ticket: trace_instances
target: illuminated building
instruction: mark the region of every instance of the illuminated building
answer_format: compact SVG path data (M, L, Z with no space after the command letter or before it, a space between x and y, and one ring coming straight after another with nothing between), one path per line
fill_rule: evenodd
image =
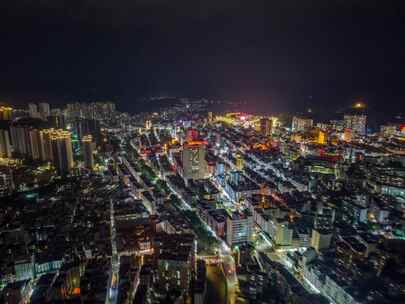
M101 142L101 136L100 123L98 120L92 119L76 119L73 123L72 129L73 133L77 135L78 140L82 140L86 135L92 135L94 141L98 146Z
M0 158L11 158L12 154L10 140L10 138L8 130L4 129L0 129Z
M50 105L47 103L46 103L43 102L38 104L38 109L40 118L44 120L48 120L47 119L50 115Z
M0 106L0 120L11 120L12 116L12 108L10 107L4 106Z
M311 242L311 246L319 253L321 251L330 247L332 238L332 232L328 230L317 229L313 229L312 232Z
M260 133L264 136L269 137L267 136L271 136L272 132L272 120L271 120L267 118L263 118L261 119L260 120Z
M236 211L232 213L232 215L227 217L226 228L227 229L226 234L226 240L229 246L234 246L240 244L244 244L249 242L252 240L253 226L253 216L247 211L239 212Z
M195 257L196 243L193 235L189 234L167 234L161 233L156 235L154 245L156 246L154 251L157 253L157 285L162 289L168 290L172 288L179 288L185 291L189 289L192 276L192 272L195 268Z
M352 138L352 130L348 128L345 128L344 131L343 136L343 140L347 142L351 142Z
M330 123L333 130L339 131L343 131L344 129L344 120L331 120Z
M293 132L298 132L305 131L312 127L313 125L313 120L309 118L294 116L292 122L292 126L291 128Z
M187 130L186 139L186 141L190 142L193 141L197 141L199 138L199 134L198 130L191 128Z
M238 153L236 156L236 167L239 168L237 169L242 171L244 167L244 160L242 155Z
M290 226L289 222L285 220L281 219L277 219L276 222L276 232L274 237L275 241L276 244L280 246L289 246L292 244L293 234L293 230Z
M187 141L183 146L182 155L183 177L186 180L193 179L191 180L199 179L203 179L207 177L206 147L206 141Z
M30 129L29 132L29 139L30 147L29 149L31 154L31 158L34 160L40 160L41 158L41 145L40 134L40 130L36 129Z
M94 165L94 158L95 144L92 139L92 135L87 135L83 137L82 142L82 151L84 163L85 167L91 170L93 169Z
M255 194L260 193L260 187L248 178L240 171L231 171L224 175L218 175L217 178L218 181L224 189L226 193L234 202L238 203Z
M208 112L208 116L207 114L208 118L208 123L212 123L213 121L213 113L212 112Z
M13 148L13 152L19 157L26 157L35 160L39 160L41 156L40 147L39 148L40 143L39 134L40 130L44 129L44 123L41 119L26 118L22 118L15 121L10 125L10 129L11 141Z
M0 168L0 197L11 195L14 190L15 186L13 181L13 177L11 169L7 167L3 167L5 168Z
M67 118L72 119L78 118L93 119L111 119L111 118L115 111L115 104L111 102L103 102L81 103L77 103L71 104L67 104L66 111Z
M53 159L52 149L51 136L55 131L55 129L45 129L40 131L40 136L41 156L41 160L44 161L52 161Z
M74 164L73 161L73 152L71 136L71 132L63 130L55 130L51 135L52 150L53 158L53 163L59 174L62 175L71 173Z
M150 130L152 128L152 124L151 120L146 120L145 123L145 128L146 130Z
M55 114L48 117L48 121L51 127L58 129L65 129L66 127L66 120L64 115L59 114Z
M271 119L266 118L262 118L261 120L260 118L260 133L264 136L271 136L272 132L272 130L273 124Z
M389 137L395 135L395 134L397 131L397 125L384 125L380 127L380 132L383 137Z
M367 116L362 114L345 114L344 117L345 127L352 130L354 134L361 135L366 135L366 126Z
M326 144L326 132L321 130L319 130L318 133L318 138L317 143L322 145Z
M28 109L29 115L31 118L39 118L40 116L38 109L38 108L37 104L33 103L29 103L28 105Z
M13 149L14 153L19 156L29 156L29 128L27 127L22 126L18 125L12 125L10 128L10 133L12 141Z

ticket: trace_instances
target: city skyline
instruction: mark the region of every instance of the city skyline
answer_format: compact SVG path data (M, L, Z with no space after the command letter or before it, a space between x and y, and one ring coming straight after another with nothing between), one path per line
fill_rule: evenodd
M289 116L215 110L215 105L205 99L181 99L155 110L133 114L122 112L114 102L69 103L62 106L43 102L27 104L23 107L0 106L0 221L1 251L5 253L0 259L0 301L41 304L59 301L117 304L124 302L140 304L196 303L241 304L246 303L299 304L400 304L405 298L403 281L405 228L404 222L405 190L405 121L389 122L370 130L366 102L358 100L342 114L330 113L333 119L320 121L309 112Z

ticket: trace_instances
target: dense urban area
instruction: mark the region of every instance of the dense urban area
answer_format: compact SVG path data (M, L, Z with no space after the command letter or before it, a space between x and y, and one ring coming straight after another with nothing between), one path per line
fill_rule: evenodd
M160 111L131 114L119 112L114 102L73 103L58 107L45 103L30 103L24 107L2 104L0 111L0 303L104 303L108 304L157 303L233 304L240 303L274 304L301 303L365 304L405 303L405 119L385 123L375 130L368 128L367 105L360 100L331 121L317 121L310 111L296 115L248 113L217 110L218 100L180 98L161 103ZM150 105L158 101L151 97Z

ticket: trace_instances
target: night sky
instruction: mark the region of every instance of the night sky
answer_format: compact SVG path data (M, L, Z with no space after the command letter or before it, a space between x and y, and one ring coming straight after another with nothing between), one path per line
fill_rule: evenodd
M0 0L0 98L13 102L40 100L58 102L82 99L101 99L116 98L125 110L133 108L137 98L156 95L197 96L245 100L252 104L252 110L301 110L309 106L318 110L336 110L350 103L354 97L363 96L373 109L405 110L405 1L373 0L288 0L278 1L266 0L234 1L226 0L185 1L179 0Z

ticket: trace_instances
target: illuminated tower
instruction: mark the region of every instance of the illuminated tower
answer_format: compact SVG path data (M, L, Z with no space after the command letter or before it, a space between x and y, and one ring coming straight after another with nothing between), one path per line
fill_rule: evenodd
M70 174L73 168L74 163L73 160L73 152L71 136L71 132L63 130L55 130L51 135L52 148L53 160L54 165L60 175Z
M93 170L94 166L94 159L95 143L94 143L91 135L88 135L83 137L82 142L82 153L85 167L91 170Z

